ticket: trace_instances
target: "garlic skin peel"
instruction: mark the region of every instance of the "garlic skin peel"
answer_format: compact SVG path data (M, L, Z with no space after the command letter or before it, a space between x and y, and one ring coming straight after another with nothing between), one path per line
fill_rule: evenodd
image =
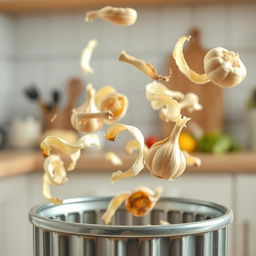
M127 130L134 138L138 143L138 148L139 152L138 155L133 164L128 170L124 171L124 172L120 170L113 173L111 179L112 182L114 182L121 179L136 176L144 167L145 158L144 137L140 130L137 128L133 126L121 124L117 123L118 124L112 124L107 131L106 135L106 139L114 141L117 136L121 133Z
M148 153L146 157L146 165L152 175L163 179L172 180L180 176L184 171L186 167L186 160L184 154L180 149L178 139L179 141L179 136L185 124L191 119L184 117L177 121L169 137L168 137L161 141L157 142L150 147Z
M180 102L181 108L186 108L189 112L193 112L195 110L202 110L203 106L199 104L199 99L197 95L193 93L187 93L184 97L184 99Z
M90 65L90 60L94 49L97 45L97 40L90 40L84 49L82 53L81 58L80 64L82 69L85 73L90 74L94 73L94 71L92 67Z
M96 92L92 84L88 84L86 90L86 99L85 103L81 106L72 110L71 119L71 123L74 129L75 129L80 132L95 132L101 129L104 125L104 119L109 119L113 118L111 113L106 111L104 112L100 112L96 106L95 101L95 94Z
M247 72L246 68L240 59L238 54L221 47L216 48L212 49L205 55L204 60L204 69L211 82L223 88L227 88L235 86L242 82L246 76Z
M98 10L92 11L87 12L85 18L86 22L92 21L93 19L98 18L105 20L114 24L128 26L132 25L136 22L137 18L137 11L131 8L122 8L107 6Z

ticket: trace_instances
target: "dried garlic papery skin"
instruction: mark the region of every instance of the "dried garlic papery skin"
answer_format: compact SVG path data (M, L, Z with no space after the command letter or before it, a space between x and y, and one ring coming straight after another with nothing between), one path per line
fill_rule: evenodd
M115 24L128 26L132 25L136 22L137 18L137 11L131 8L121 8L108 6L98 10L92 11L87 12L85 18L86 22L92 21L93 19L98 18L102 19L104 20Z
M125 203L125 208L126 208L128 212L135 216L143 216L149 213L155 205L156 203L159 199L161 195L163 190L161 187L157 187L154 191L146 187L140 187L132 191L132 192L126 200Z
M99 147L100 146L99 142L99 138L95 135L85 135L73 144L70 144L64 140L56 136L49 136L47 137L41 142L40 147L42 153L44 157L46 157L50 156L52 147L59 149L61 151L66 154L70 156L71 160L71 162L67 168L67 171L72 171L75 167L76 163L80 156L80 150L85 148L88 147L95 146Z
M186 161L186 164L189 166L193 166L197 167L201 166L201 159L197 157L193 156L186 151L183 151Z
M124 51L123 51L120 53L119 60L120 61L130 64L134 66L143 72L151 78L155 80L162 80L166 82L167 82L170 80L171 74L171 69L169 75L165 76L158 75L156 70L153 65L150 64L145 62L142 60L135 58L135 57L128 54Z
M102 112L100 112L96 106L95 99L95 90L92 85L93 84L88 84L86 90L86 99L85 103L81 106L72 110L71 119L71 123L74 129L75 129L80 132L95 132L101 129L104 125L104 119L111 119L113 114L108 111Z
M67 181L66 172L63 161L61 159L59 155L51 155L44 160L43 168L45 172L45 173L48 177L51 184L57 185L61 185L65 183Z
M129 193L122 193L112 198L112 199L109 204L107 209L105 213L103 214L102 219L106 225L110 223L112 218L114 215L116 211L128 197L131 194Z
M181 99L182 95L175 92L174 93L166 88L168 90L163 90L160 86L161 90L159 90L159 86L153 86L155 85L151 83L146 86L146 94L147 98L150 102L153 109L156 110L160 110L159 114L161 119L163 119L167 121L173 121L175 122L181 118L181 106L176 100L172 98L171 94L175 96L175 95L178 96L178 94Z
M97 45L97 40L90 40L84 49L82 53L81 58L80 64L82 69L85 73L90 74L94 73L94 71L90 65L90 62L92 54L94 49Z
M202 110L203 106L199 104L199 99L197 95L193 93L188 93L186 94L185 94L184 98L180 103L182 109L185 108L190 112L193 112L195 110Z
M144 139L143 135L139 129L133 126L121 124L112 124L108 129L106 135L106 139L114 141L117 136L121 133L127 130L134 138L138 143L139 145L139 151L138 155L133 164L128 170L124 171L124 172L120 170L113 173L112 176L111 181L114 182L120 179L132 177L137 175L144 167L144 162L145 158L144 154Z
M150 147L148 153L146 157L146 165L152 175L163 179L172 180L180 176L184 171L186 167L186 160L184 154L180 149L178 139L179 141L179 136L186 123L191 119L184 117L177 121L169 137L168 137L161 141L157 142Z
M116 154L115 153L110 151L110 152L105 153L104 158L105 156L105 159L111 162L114 166L118 166L123 164L123 162L121 158Z
M62 200L58 198L54 197L52 197L50 190L50 185L60 185L64 184L67 180L66 175L66 171L64 167L64 164L59 155L51 155L45 159L43 167L45 172L43 176L43 182L42 184L43 188L42 192L45 198L50 202L56 204L61 204Z
M95 100L97 108L101 111L110 111L112 114L112 118L107 120L106 118L105 122L107 123L111 123L117 121L118 121L126 114L128 106L128 100L126 96L117 92L114 88L110 86L107 86L102 88L96 93Z
M183 52L183 46L185 42L185 41L190 40L191 36L188 37L184 36L178 40L173 51L173 57L179 69L188 79L196 84L204 84L210 81L207 75L208 74L199 74L194 71L191 69L189 67L185 59Z
M46 175L48 174L44 174L42 180L43 187L43 191L42 192L45 198L50 202L54 204L61 204L62 202L62 200L56 197L54 197L51 195L50 188L50 184L52 184L48 176Z
M233 52L221 47L211 49L205 56L204 59L204 69L209 78L211 82L223 88L227 88L235 86L242 82L246 76L247 72L246 68L240 59L239 54Z
M140 146L137 140L131 140L127 142L126 141L125 147L125 151L129 154L131 154L140 150ZM145 144L144 147L144 160L145 160L147 152L148 152L148 148Z

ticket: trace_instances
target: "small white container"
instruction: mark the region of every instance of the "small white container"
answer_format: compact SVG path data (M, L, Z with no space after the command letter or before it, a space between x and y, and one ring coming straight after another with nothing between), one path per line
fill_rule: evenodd
M24 119L18 118L13 120L10 127L9 140L10 146L15 149L30 149L38 145L38 140L41 134L41 122L30 116L29 117L23 118Z
M248 136L249 146L251 150L255 150L256 152L256 108L250 108L248 112Z

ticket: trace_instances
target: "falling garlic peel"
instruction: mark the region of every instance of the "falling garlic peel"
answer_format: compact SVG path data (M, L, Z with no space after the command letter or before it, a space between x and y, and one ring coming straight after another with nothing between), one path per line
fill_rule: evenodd
M114 141L117 136L122 132L127 130L134 138L138 143L139 145L139 151L138 155L133 164L128 170L124 171L124 172L120 170L113 173L111 178L112 182L114 182L121 179L136 176L144 167L144 158L145 160L144 151L144 139L143 135L139 129L133 126L121 124L112 124L107 131L106 135L106 139Z
M155 80L161 80L167 82L170 80L171 74L171 69L169 75L165 76L158 75L156 70L153 65L152 65L134 57L128 54L124 51L123 51L120 53L119 60L120 61L130 64L134 66L143 72L151 78Z
M187 93L184 97L184 98L180 103L181 109L186 109L190 112L202 110L203 106L199 104L199 99L197 95L193 93Z
M186 163L188 166L192 166L199 167L201 166L201 159L199 157L193 156L186 151L183 151L186 161Z
M81 58L80 64L82 69L86 74L90 74L94 73L94 71L92 67L90 66L90 62L92 54L94 49L97 45L97 40L90 40L84 49L82 53Z
M98 10L92 11L87 12L85 18L86 22L92 21L93 20L97 18L99 18L117 25L131 26L132 25L136 22L137 16L137 11L131 8L123 8L107 6Z
M183 46L185 42L190 40L191 37L189 36L190 37L183 36L177 42L173 51L173 57L181 73L183 73L188 79L196 84L204 84L209 82L210 81L207 75L208 74L199 74L194 71L191 69L189 67L185 59L183 52Z

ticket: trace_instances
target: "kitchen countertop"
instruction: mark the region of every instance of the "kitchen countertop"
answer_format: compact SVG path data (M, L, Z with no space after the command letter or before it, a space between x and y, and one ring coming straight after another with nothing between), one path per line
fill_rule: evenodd
M192 173L256 173L256 152L239 152L237 153L232 153L221 155L216 155L199 153L195 154L200 157L202 161L202 165L198 168L188 166L186 172ZM2 151L0 154L0 178L32 172L38 171L42 171L43 162L43 158L39 152L35 151ZM118 169L125 170L129 168L137 154L129 155L124 152L118 152L118 154L123 160L123 166L114 166L108 161L104 159L104 152L100 151L89 151L82 154L78 162L75 170L80 171L107 171L111 172Z

